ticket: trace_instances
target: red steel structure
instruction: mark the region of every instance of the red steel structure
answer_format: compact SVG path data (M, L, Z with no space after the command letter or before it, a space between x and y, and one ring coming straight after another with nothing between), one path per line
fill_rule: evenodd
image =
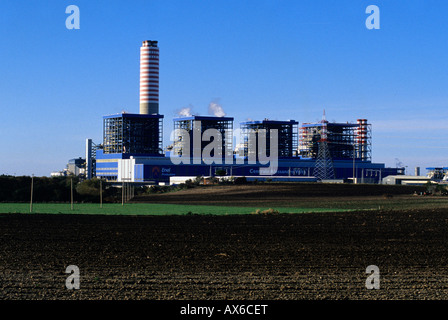
M330 153L333 160L340 160L355 159L363 161L371 161L372 142L371 124L365 119L358 119L356 123L339 123L329 122L324 119L318 123L303 123L299 130L299 138L298 155L304 158L317 158L319 141L323 140L327 141Z

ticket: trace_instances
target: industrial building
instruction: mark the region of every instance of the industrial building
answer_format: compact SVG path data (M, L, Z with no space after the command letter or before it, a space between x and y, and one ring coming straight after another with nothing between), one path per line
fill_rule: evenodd
M316 163L316 159L302 159L298 158L278 160L278 168L275 174L271 175L264 174L266 166L259 164L249 164L246 162L239 164L235 160L233 164L218 164L212 165L203 163L199 164L174 164L169 157L130 157L132 158L115 160L117 165L110 169L108 180L121 182L125 181L152 184L165 183L169 183L170 177L175 176L179 177L213 176L220 172L225 171L227 176L231 176L258 177L258 180L271 179L282 177L295 178L295 181L304 181L317 180L314 175ZM334 161L335 179L341 181L352 179L354 171L355 177L355 181L359 183L377 183L381 182L384 176L395 175L402 172L399 168L386 168L383 164L379 164L367 162L355 162L355 170L353 170L353 161Z
M360 119L355 123L331 123L325 120L319 123L305 123L300 127L299 134L299 155L305 158L317 158L318 152L319 141L322 135L322 130L326 125L327 133L327 141L330 153L333 160L338 160L355 159L363 161L371 161L371 124L368 124L366 119Z
M86 161L80 157L75 159L70 159L67 165L67 174L69 175L73 175L77 176L85 173L85 165Z
M111 181L147 184L167 184L176 177L214 176L218 173L225 176L243 176L258 180L269 179L281 181L323 181L328 178L316 175L322 165L332 174L329 179L336 181L347 181L367 183L381 183L386 176L403 174L404 168L386 168L384 164L371 162L371 126L366 119L360 119L355 123L330 123L324 119L318 123L304 123L298 128L299 122L295 120L275 120L247 121L240 124L242 135L242 147L238 153L234 151L233 141L234 117L204 116L194 116L175 118L173 124L173 143L167 151L163 152L163 115L159 114L159 49L157 41L143 41L140 51L140 114L125 113L103 116L103 142L94 148L87 141L86 156L92 175ZM262 132L266 132L265 139L267 156L272 152L270 143L271 131L277 135L277 146L278 155L275 170L267 170L268 165L252 155L259 149L251 149L249 143L252 134L258 142ZM213 129L211 135L209 129Z
M382 179L382 184L403 185L424 185L431 181L431 178L426 176L420 176L400 175L390 175Z
M253 157L256 158L257 156L256 148L250 148L249 145L250 135L252 132L255 136L253 138L258 140L260 131L265 132L266 150L267 156L271 153L269 140L270 141L272 130L276 130L278 143L277 144L278 158L290 158L297 154L297 137L298 139L297 128L298 122L294 120L282 121L265 119L261 121L249 121L241 123L241 128L243 145L242 156L249 158Z
M174 131L175 139L171 153L168 153L167 156L177 156L181 157L186 155L197 158L202 158L203 151L209 143L210 138L207 134L206 131L210 129L216 130L217 135L213 137L214 141L220 145L219 154L222 158L228 157L232 157L233 153L232 143L233 133L233 118L229 117L195 116L179 118L174 119ZM214 154L215 150L211 150L210 156L213 157L219 156ZM196 145L194 142L196 137L201 142Z
M118 178L116 172L118 168L118 160L123 159L128 159L132 156L146 157L151 156L163 156L162 139L162 122L163 116L156 114L138 114L122 113L122 114L103 116L103 146L96 151L96 176L105 178L114 181Z
M428 177L436 181L442 181L447 182L448 180L448 167L429 167L425 169L429 170L428 171Z
M162 122L163 116L156 114L151 115L145 114L135 114L123 113L121 114L104 116L103 151L106 154L114 154L127 153L145 155L161 155L163 151L162 146L162 130L163 126Z
M78 158L70 159L65 169L60 171L51 172L51 177L72 176L78 176L85 177L86 175L86 170L87 166L86 163L86 159L80 157Z

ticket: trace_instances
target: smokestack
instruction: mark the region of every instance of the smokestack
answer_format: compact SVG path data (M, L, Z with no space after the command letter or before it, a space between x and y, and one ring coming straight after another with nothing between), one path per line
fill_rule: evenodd
M140 49L140 114L159 114L159 50L157 41L146 40L142 42L142 46Z
M86 139L86 171L85 173L86 179L90 180L92 177L92 139Z

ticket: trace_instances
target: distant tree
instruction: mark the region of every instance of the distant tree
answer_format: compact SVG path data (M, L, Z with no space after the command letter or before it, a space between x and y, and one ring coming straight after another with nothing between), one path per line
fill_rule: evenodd
M215 171L215 175L218 176L225 176L227 175L227 171L222 169L219 169Z
M100 180L96 178L91 179L82 181L78 183L76 187L76 191L79 195L91 197L99 197L100 191Z
M195 185L199 185L203 183L203 181L204 177L202 176L197 176L193 182Z
M238 185L247 184L247 180L246 177L242 176L244 177L238 177L234 179L234 184Z

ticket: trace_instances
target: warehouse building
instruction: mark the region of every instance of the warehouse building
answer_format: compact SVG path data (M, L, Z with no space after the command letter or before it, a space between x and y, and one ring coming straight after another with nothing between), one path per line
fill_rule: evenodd
M390 175L382 179L382 183L384 184L393 185L424 185L431 181L431 178L424 176L399 175Z

